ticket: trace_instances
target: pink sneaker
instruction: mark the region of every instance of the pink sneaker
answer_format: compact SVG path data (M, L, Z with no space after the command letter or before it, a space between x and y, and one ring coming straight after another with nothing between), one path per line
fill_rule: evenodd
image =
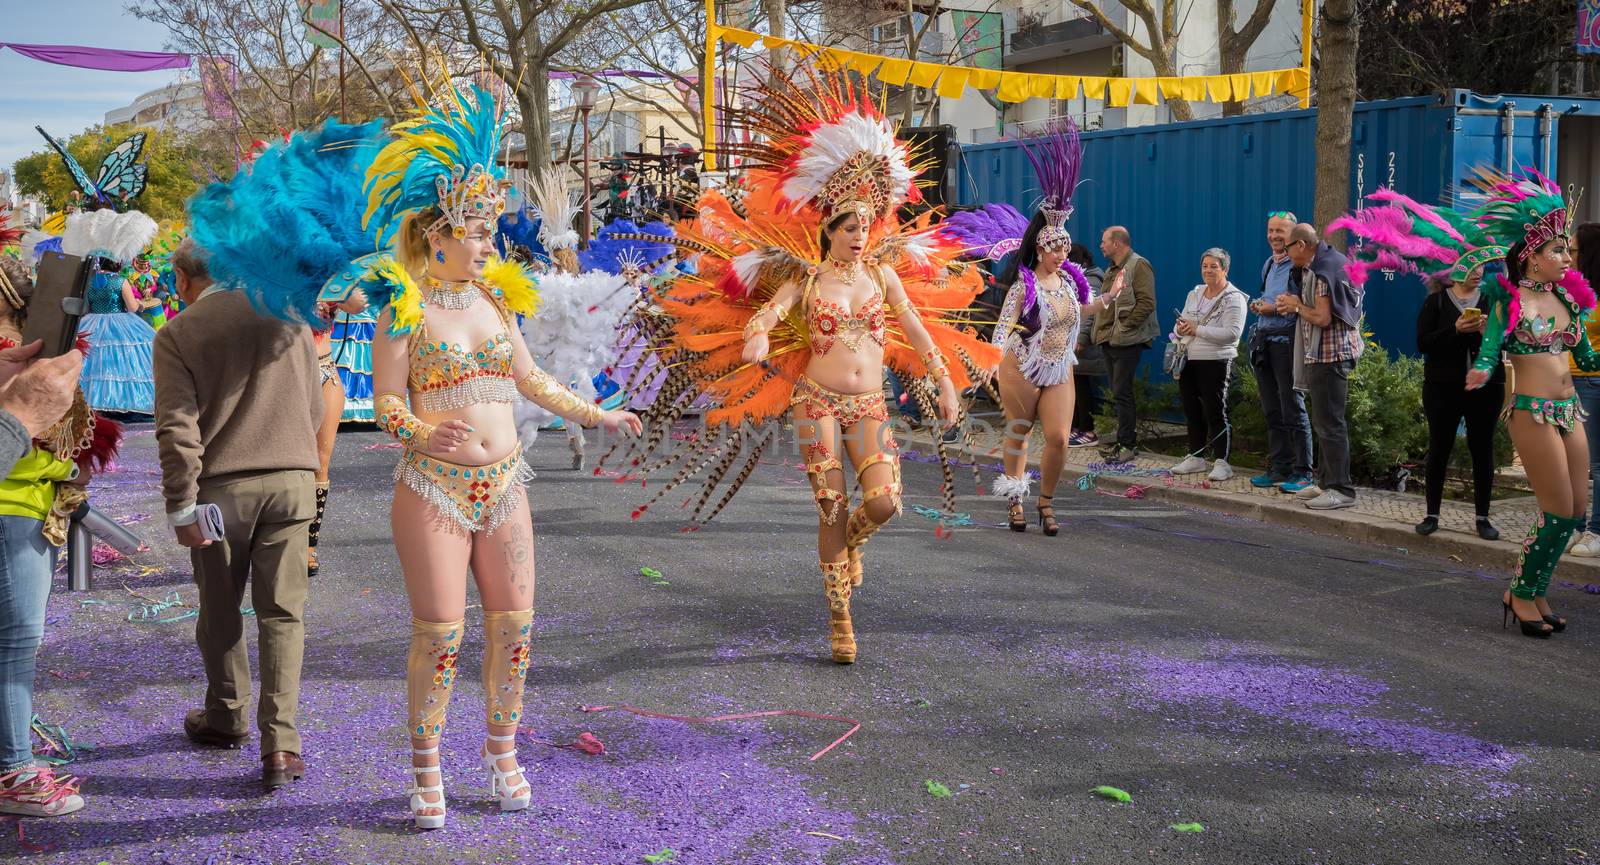
M56 775L54 769L44 766L28 766L0 775L0 813L24 816L44 817L66 815L82 809L85 803L78 793L79 779L69 775Z

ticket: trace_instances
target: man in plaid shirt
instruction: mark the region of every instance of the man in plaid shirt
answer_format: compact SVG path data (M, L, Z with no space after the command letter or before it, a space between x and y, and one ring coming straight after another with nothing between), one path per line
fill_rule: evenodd
M1295 493L1312 510L1333 510L1355 505L1355 491L1351 477L1346 407L1349 377L1365 346L1361 331L1362 291L1351 283L1345 273L1346 257L1320 240L1314 225L1301 223L1292 230L1286 250L1292 262L1291 289L1277 299L1279 314L1297 314L1297 361L1310 394L1312 422L1321 458L1317 459L1320 487L1309 485Z

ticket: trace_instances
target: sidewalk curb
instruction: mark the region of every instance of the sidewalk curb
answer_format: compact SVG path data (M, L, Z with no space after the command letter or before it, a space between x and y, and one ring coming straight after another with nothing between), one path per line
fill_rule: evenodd
M1167 487L1158 479L1099 474L1094 483L1100 490L1120 496L1134 483L1149 483L1144 496L1207 510L1231 514L1271 524L1305 529L1317 533L1398 548L1407 555L1417 553L1458 558L1462 564L1510 574L1517 566L1521 544L1509 538L1521 538L1526 530L1525 526L1500 526L1502 540L1489 541L1445 528L1430 536L1419 536L1411 527L1395 521L1346 511L1335 516L1309 510L1286 495L1281 505L1259 496L1185 487ZM1570 580L1577 582L1600 581L1600 560L1566 556L1560 560ZM1064 479L1075 484L1089 473L1068 465L1063 471Z

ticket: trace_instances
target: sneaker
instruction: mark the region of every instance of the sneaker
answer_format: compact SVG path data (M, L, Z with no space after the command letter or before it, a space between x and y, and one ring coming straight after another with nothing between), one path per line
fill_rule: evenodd
M1267 472L1250 478L1250 483L1253 487L1262 489L1276 487L1288 480L1284 477Z
M1137 452L1135 448L1124 447L1120 445L1115 445L1107 452L1105 452L1105 461L1109 463L1118 464L1125 464L1132 463L1136 457Z
M1283 481L1277 485L1280 491L1285 493L1294 494L1315 485L1309 477L1304 475L1295 475Z
M1098 437L1093 431L1087 432L1073 431L1069 436L1068 444L1070 448L1093 446L1100 444Z
M1174 475L1195 474L1206 471L1206 462L1201 458L1194 455L1189 455L1172 467L1171 472Z
M1586 530L1575 545L1571 549L1571 555L1578 557L1600 557L1600 535Z
M1332 510L1353 507L1356 503L1355 498L1343 494L1336 490L1328 490L1305 503L1308 508L1314 510Z
M1317 498L1323 494L1324 490L1313 483L1293 493L1295 499L1301 501L1308 501Z
M1234 474L1232 467L1223 459L1218 459L1217 458L1207 479L1212 482L1222 482L1227 481L1233 478Z
M53 768L44 766L27 766L0 776L0 814L38 817L59 816L72 813L84 808L84 801L78 793L78 778L66 775L56 775Z

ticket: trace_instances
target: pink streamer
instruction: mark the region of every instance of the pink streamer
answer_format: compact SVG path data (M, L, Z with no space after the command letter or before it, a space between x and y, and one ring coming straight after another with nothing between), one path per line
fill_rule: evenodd
M809 760L814 761L825 755L850 737L862 727L861 722L846 717L822 714L798 710L770 710L705 717L676 715L654 712L627 705L581 706L580 711L587 713L598 713L610 711L623 711L643 717L676 721L695 724L743 720L767 717L790 716L829 721L852 725L849 730L826 747L812 755Z

